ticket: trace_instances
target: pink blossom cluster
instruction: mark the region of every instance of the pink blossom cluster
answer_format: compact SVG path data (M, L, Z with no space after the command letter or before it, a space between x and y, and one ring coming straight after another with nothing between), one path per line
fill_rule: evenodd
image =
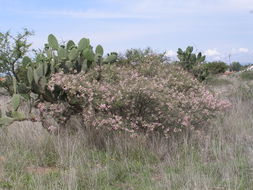
M37 107L41 113L45 116L45 115L53 117L60 125L62 125L66 122L67 118L65 117L66 113L67 112L69 107L67 107L62 103L53 104L48 102L40 102L37 106Z
M171 133L180 132L186 128L194 129L205 125L208 120L213 117L219 112L224 110L230 106L229 101L219 100L191 75L179 67L175 66L162 64L143 63L135 65L105 65L101 67L97 67L86 73L70 74L58 73L54 74L48 84L48 88L53 92L56 86L61 89L67 98L65 104L67 103L73 107L78 106L78 109L83 108L81 109L84 125L97 128L104 128L115 131L125 131L135 135L139 133L145 133L160 132L167 136ZM58 117L69 108L61 103L48 106L49 113Z

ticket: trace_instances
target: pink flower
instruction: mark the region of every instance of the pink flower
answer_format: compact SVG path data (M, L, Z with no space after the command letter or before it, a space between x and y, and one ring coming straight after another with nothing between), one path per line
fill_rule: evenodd
M48 130L53 133L53 131L54 133L57 129L58 128L52 125L48 127Z
M190 121L189 118L190 120L189 116L185 116L183 119L182 123L181 124L187 127L191 125Z

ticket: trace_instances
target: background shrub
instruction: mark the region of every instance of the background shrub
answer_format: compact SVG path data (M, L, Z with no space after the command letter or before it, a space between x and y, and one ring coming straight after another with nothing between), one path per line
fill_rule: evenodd
M130 49L126 50L125 54L122 55L117 58L119 59L118 62L120 64L137 64L146 62L159 63L168 63L169 61L169 59L166 55L165 57L165 52L163 53L157 53L153 50L151 48L148 48L144 49Z
M231 71L236 71L236 72L240 71L243 67L242 66L239 62L232 62L230 66L229 67Z
M206 69L207 69L209 74L218 74L223 73L228 69L228 65L226 65L226 63L219 61L214 61L216 62L212 62L206 63Z

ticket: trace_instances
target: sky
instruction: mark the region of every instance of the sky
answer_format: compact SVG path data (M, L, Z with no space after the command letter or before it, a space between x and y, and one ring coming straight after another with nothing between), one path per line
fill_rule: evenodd
M34 31L35 35L30 38L34 48L43 48L47 40L47 36L52 33L57 37L60 42L64 42L71 39L77 42L83 37L89 38L93 46L100 44L103 46L106 52L114 51L124 53L126 49L150 47L158 52L164 52L173 59L176 59L176 52L178 48L185 49L188 45L193 46L195 52L202 51L207 57L207 61L219 60L227 62L238 61L242 63L253 63L253 0L123 0L45 0L41 1L35 0L0 0L0 32L5 32L9 30L14 34L22 31L23 27Z

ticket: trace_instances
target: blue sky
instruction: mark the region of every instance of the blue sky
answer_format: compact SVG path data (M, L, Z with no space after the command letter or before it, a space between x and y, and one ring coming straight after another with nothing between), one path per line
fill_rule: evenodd
M65 0L45 0L41 1L35 0L0 0L0 31L3 32L10 30L14 33L21 31L25 27L32 30L36 33L31 39L34 48L42 48L47 39L48 34L54 33L60 41L66 41L72 39L77 42L80 38L85 37L90 38L92 45L102 44L107 52L112 51L123 52L127 49L132 48L143 48L150 47L159 52L167 51L167 55L174 57L178 47L184 48L189 45L194 46L196 50L204 52L207 56L208 60L222 60L228 62L229 55L231 55L231 61L239 61L243 63L253 62L253 12L253 0L148 0L73 0L69 1Z

